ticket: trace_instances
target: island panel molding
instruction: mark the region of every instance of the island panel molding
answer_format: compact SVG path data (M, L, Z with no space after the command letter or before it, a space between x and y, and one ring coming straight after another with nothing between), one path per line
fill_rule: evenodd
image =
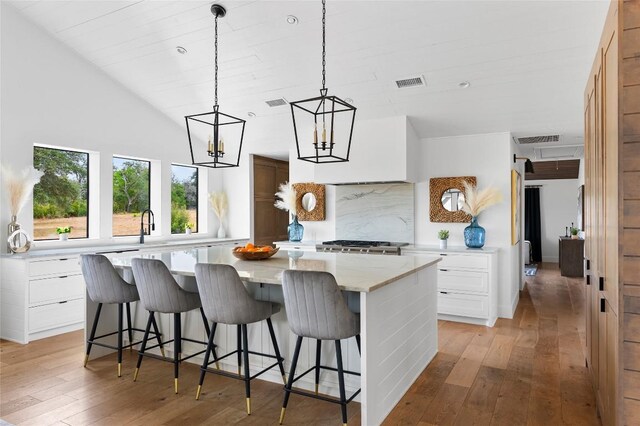
M325 185L310 183L295 183L293 186L296 193L296 212L299 221L325 221ZM315 205L313 209L309 211L306 210L303 205L303 197L307 194L312 194L315 198Z
M430 211L429 216L431 222L448 223L463 223L471 221L471 216L461 210L455 211L449 211L442 205L442 196L448 190L453 188L459 190L464 193L464 183L465 181L474 186L478 184L475 176L462 176L458 177L452 177L430 178Z

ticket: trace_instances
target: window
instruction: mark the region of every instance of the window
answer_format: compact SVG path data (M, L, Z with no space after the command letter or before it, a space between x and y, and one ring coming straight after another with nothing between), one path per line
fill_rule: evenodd
M198 169L194 167L176 165L172 165L171 202L171 233L176 234L185 233L187 228L191 229L191 232L198 232Z
M140 234L140 217L143 211L150 208L150 161L138 160L126 158L113 157L113 236L131 236Z
M74 151L37 146L34 146L34 167L44 173L40 181L34 188L33 204L34 240L43 240L58 239L56 228L71 227L70 238L88 238L88 200L89 154L85 152Z

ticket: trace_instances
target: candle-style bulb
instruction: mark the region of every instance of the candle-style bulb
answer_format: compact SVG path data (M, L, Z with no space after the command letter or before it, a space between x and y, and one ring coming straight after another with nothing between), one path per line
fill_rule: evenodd
M317 123L314 124L313 141L314 145L317 145L318 139Z
M322 138L322 142L325 143L326 143L326 129L324 121L323 123Z
M209 135L208 140L208 150L209 152L213 152L212 135Z
M219 147L219 152L224 153L224 139L222 138L220 138Z

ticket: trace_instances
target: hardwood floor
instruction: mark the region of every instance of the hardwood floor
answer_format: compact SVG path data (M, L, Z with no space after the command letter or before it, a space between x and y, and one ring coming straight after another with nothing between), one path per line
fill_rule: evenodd
M511 320L499 319L494 328L442 321L439 325L439 353L386 420L385 424L430 425L598 425L593 392L588 378L583 355L584 325L582 280L560 277L556 264L543 264L536 277L528 277L528 287L522 294L515 317ZM83 355L82 332L75 332L23 345L0 341L0 418L15 424L103 425L126 424L152 425L159 424L247 424L276 425L282 400L282 386L257 380L252 383L252 416L247 416L244 410L244 388L242 382L208 374L200 402L194 399L199 370L197 366L188 364L181 368L180 395L173 394L172 365L151 359L145 359L137 383L131 381L136 352L125 351L122 379L115 376L115 355L91 361L86 369L82 367ZM337 405L292 395L284 424L340 425L340 411ZM349 424L360 424L359 404L349 404Z

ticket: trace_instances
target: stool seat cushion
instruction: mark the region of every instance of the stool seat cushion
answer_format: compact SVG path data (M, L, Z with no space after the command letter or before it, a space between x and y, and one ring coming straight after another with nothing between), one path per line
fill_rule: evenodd
M178 313L187 312L201 307L201 303L199 295L185 290L180 287L165 264L160 259L152 259L134 258L132 261L132 267L136 285L139 291L141 301L145 309L152 312L167 313Z
M96 303L117 304L134 302L139 300L139 295L136 286L125 281L117 272L108 258L103 255L94 254L80 255L81 268L90 299Z
M288 321L292 332L298 336L324 340L337 340L346 339L358 335L360 331L359 316L350 311L347 306L342 293L338 286L334 276L328 272L293 270L286 270L283 274L283 290Z
M203 309L207 318L212 322L232 325L253 323L265 320L280 310L280 304L264 301L257 301L250 295L234 267L229 265L200 263L195 266L196 281L202 302Z

